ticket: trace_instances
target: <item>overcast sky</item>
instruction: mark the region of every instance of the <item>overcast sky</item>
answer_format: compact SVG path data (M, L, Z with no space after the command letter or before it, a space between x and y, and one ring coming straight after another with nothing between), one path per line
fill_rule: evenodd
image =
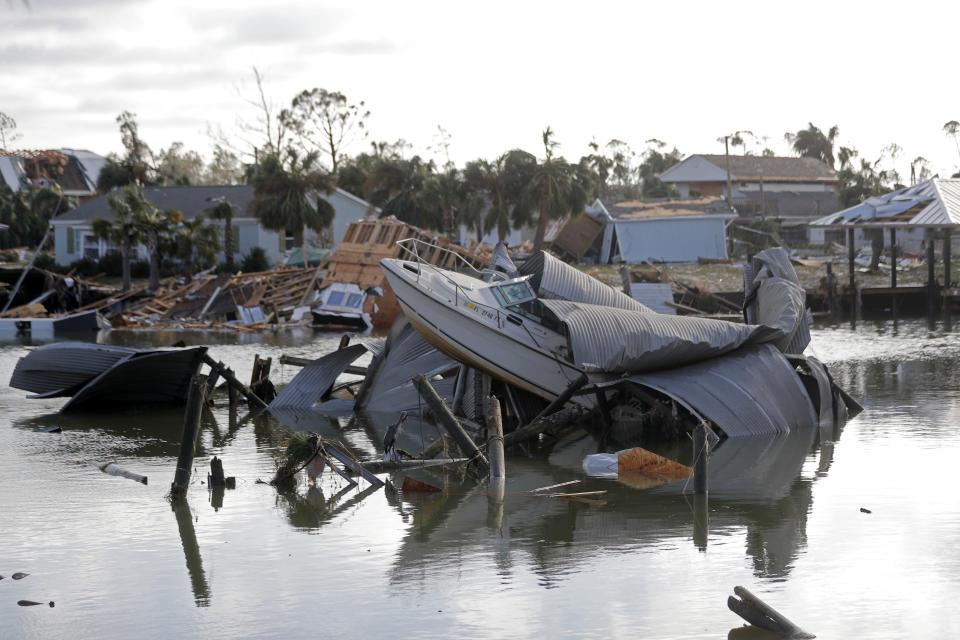
M660 138L686 154L723 152L716 138L743 128L770 139L765 144L780 154L790 153L782 135L813 123L825 130L838 124L840 145L857 147L870 161L891 141L903 147L899 170L920 154L943 176L956 172L960 159L955 143L941 131L947 120L960 120L957 29L960 4L816 2L527 2L385 1L255 2L248 0L6 0L0 4L0 111L16 119L21 138L11 146L22 148L84 148L103 154L121 149L115 117L125 109L136 113L142 136L155 151L177 141L208 156L208 125L235 132L237 119L252 120L257 114L243 99L254 97L253 65L262 71L266 94L279 109L301 90L316 87L339 91L370 108L369 140L408 140L416 153L444 160L428 151L440 125L451 134L451 158L459 165L478 157L492 158L516 146L542 156L541 132L548 125L555 131L561 153L573 161L588 152L588 142L621 139L639 152L648 138ZM367 142L359 139L349 151L365 150Z

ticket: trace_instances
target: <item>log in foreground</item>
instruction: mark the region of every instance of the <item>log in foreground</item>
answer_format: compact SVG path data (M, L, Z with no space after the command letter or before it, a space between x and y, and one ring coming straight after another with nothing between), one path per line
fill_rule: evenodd
M743 587L737 585L733 590L740 599L729 595L727 604L729 609L751 624L786 638L801 640L811 639L817 637L802 629Z
M181 498L185 496L189 485L203 402L205 387L205 382L202 376L194 375L191 380L184 417L181 445L174 480L171 487L171 497L176 498Z

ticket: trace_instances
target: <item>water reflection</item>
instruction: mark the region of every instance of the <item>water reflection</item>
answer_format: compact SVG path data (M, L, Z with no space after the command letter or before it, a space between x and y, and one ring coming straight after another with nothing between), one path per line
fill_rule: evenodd
M171 507L175 515L191 585L194 601L197 607L205 607L210 606L211 597L209 585L203 567L202 559L194 527L193 517L187 500L171 500Z

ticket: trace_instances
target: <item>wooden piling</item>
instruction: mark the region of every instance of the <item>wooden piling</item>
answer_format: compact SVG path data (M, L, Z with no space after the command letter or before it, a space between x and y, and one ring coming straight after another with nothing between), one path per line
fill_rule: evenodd
M504 440L501 411L499 400L493 395L484 398L484 414L488 432L487 447L490 465L489 475L491 479L505 477L504 444Z
M946 289L951 287L951 264L952 260L951 253L951 230L949 228L944 229L943 248L942 252L944 264L944 280L943 285Z
M897 255L896 232L896 228L890 227L890 248L891 270L891 288L897 288Z
M215 455L210 462L211 473L209 482L210 486L225 486L225 479L222 460L221 460Z
M928 269L928 278L927 282L928 294L928 311L931 316L935 311L937 291L935 272L935 234L929 230L928 235L926 249L926 258Z
M432 411L441 427L452 437L466 457L471 458L473 466L479 474L487 475L489 468L489 464L486 458L474 442L464 430L453 414L423 374L417 374L412 380L413 384Z
M226 373L223 377L227 379L228 399L228 405L231 410L235 409L237 405L238 393L235 387L229 383L229 378L234 376L232 369L224 367L223 369Z
M854 230L852 227L847 230L848 266L849 278L849 286L852 293L856 288L856 284L855 275L856 271L855 254Z
M345 333L341 337L338 348L338 350L342 350L348 346L350 342L350 335Z
M694 542L698 550L702 551L706 551L708 542L709 522L708 495L704 494L695 494L693 497L694 521Z
M198 375L194 375L191 380L185 409L181 443L174 480L171 487L171 497L176 499L185 497L189 484L203 403L204 390L205 386L202 377Z
M696 426L693 431L694 475L694 493L705 495L708 493L708 485L707 444L706 427L701 423Z
M833 273L832 266L832 262L826 262L826 282L828 306L828 310L832 317L836 311L836 279Z

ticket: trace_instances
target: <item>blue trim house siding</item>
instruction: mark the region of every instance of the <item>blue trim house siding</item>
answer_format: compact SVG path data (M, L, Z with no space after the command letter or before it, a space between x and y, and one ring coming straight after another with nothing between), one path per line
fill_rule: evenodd
M144 189L144 195L160 209L175 209L181 211L186 219L193 219L222 198L234 204L237 212L232 222L237 238L235 259L240 260L255 247L263 248L270 264L279 263L284 255L279 232L264 229L252 215L253 187L244 185L228 185L230 186L148 187ZM91 257L102 257L110 248L105 242L94 237L91 228L91 221L96 218L112 219L114 215L105 196L100 196L51 221L54 228L54 244L57 264L65 266L83 257L87 248ZM335 214L331 232L327 234L338 243L346 228L351 222L365 215L379 213L379 209L338 188L333 194L320 194L334 206ZM211 219L208 223L220 229L222 236L223 224L221 220ZM146 250L142 246L137 248L137 257L147 259ZM316 234L312 232L304 233L307 240L316 239ZM223 261L222 251L217 260Z
M696 262L698 258L727 259L725 225L727 217L692 216L688 217L618 220L614 223L621 258L628 263L637 263L647 260L654 262Z

